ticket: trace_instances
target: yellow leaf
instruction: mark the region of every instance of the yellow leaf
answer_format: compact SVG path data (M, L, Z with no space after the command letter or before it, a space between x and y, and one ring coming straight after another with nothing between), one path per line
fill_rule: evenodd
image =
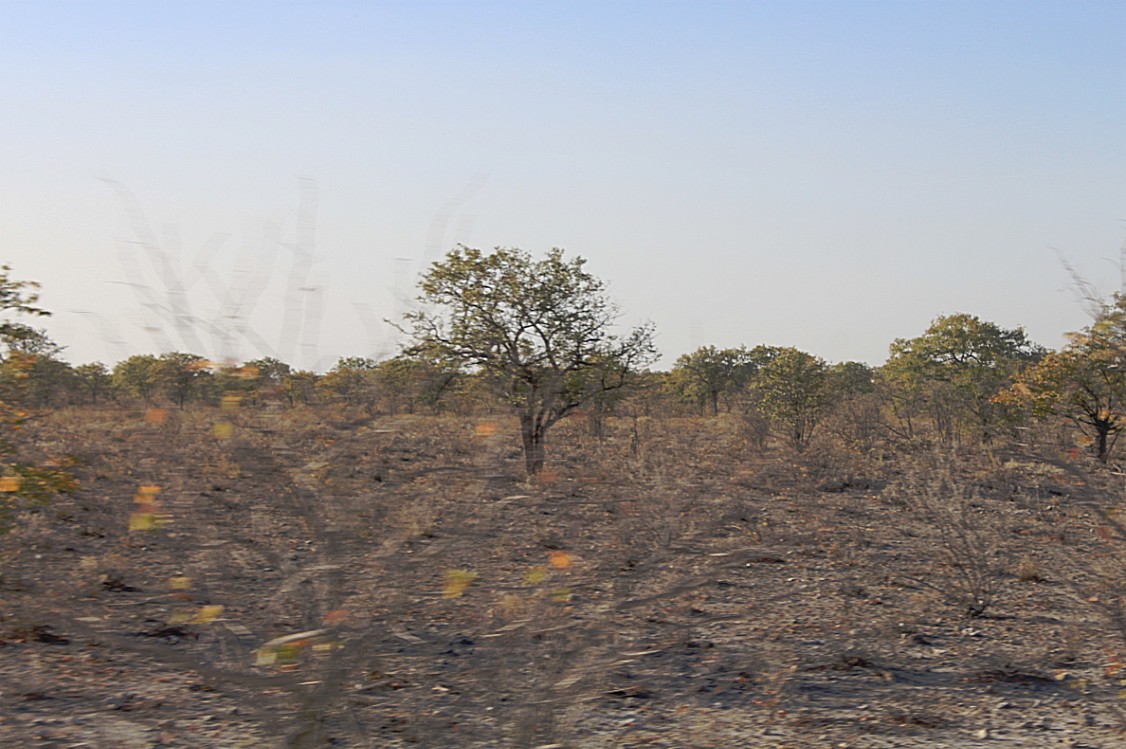
M167 622L169 626L176 626L190 622L193 616L191 613L181 611L179 612L174 612L168 617Z
M179 576L168 579L169 585L172 590L185 590L190 588L191 582L190 578L186 576Z
M221 400L221 410L226 411L236 411L239 407L243 396L236 394L225 394Z
M190 623L195 624L207 624L221 615L224 609L224 605L206 605L201 607L192 619Z
M135 512L130 515L129 526L129 531L145 531L154 529L158 524L155 513L143 513Z
M542 581L547 577L547 569L543 567L534 567L525 574L524 579L525 583L530 584L537 584Z
M225 422L219 422L214 425L212 429L212 435L218 439L229 439L233 430L232 424L224 421Z
M561 587L552 591L551 596L553 601L557 603L565 603L571 600L572 596L571 588L567 587Z
M443 587L443 597L448 599L460 597L468 586L477 576L475 573L463 570L452 569L445 572L445 581Z
M0 492L15 492L19 490L22 482L21 477L17 476L4 476L0 478Z

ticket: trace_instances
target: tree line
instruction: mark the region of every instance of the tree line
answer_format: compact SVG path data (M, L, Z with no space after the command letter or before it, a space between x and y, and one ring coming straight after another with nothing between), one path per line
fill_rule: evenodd
M892 341L887 361L879 367L852 361L833 363L794 347L763 345L722 348L707 345L679 357L669 371L655 371L654 329L648 323L619 334L619 311L600 280L586 272L584 259L553 250L540 260L519 249L481 250L460 246L432 266L420 280L419 308L405 316L401 328L411 339L400 355L381 361L360 357L342 357L329 372L318 374L269 357L219 365L187 351L131 356L110 367L98 361L74 366L61 359L62 349L42 331L18 320L1 323L0 399L36 408L115 402L184 408L195 403L293 408L328 405L377 414L449 412L468 414L509 410L519 417L528 474L539 472L545 461L545 436L552 425L572 414L583 413L597 435L607 414L737 416L749 437L760 444L772 437L801 452L824 433L861 452L880 440L931 441L947 445L993 441L1049 419L1074 424L1095 456L1107 461L1126 420L1126 298L1118 294L1098 309L1095 321L1056 352L1031 342L1021 328L1009 329L964 313L941 316L916 337ZM36 306L35 284L11 280L6 266L0 276L0 308L21 317L48 314Z

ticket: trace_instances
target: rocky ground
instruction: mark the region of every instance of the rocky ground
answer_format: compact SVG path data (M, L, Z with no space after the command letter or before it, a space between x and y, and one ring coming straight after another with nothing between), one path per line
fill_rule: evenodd
M63 411L37 421L26 438L41 454L75 454L82 488L43 507L26 510L0 542L0 745L26 747L960 747L1126 747L1125 617L1119 594L1126 572L1126 548L1118 523L1122 476L1048 448L1010 445L961 452L887 447L858 457L826 443L797 456L780 443L756 448L733 419L613 419L596 439L581 420L562 424L549 435L550 469L536 481L525 482L514 427L507 419L405 416L364 419L306 410L162 411L111 409Z

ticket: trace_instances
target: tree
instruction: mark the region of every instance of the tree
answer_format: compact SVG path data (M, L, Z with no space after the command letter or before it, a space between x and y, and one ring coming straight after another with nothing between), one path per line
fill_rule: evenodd
M3 383L6 398L29 405L40 407L55 405L61 395L65 395L73 383L73 371L70 365L57 358L63 349L49 337L46 331L13 322L8 329L16 331L6 340L7 352L0 365L0 379Z
M0 322L0 370L6 398L14 398L39 405L48 404L56 392L63 387L67 366L56 358L62 348L52 341L45 330L35 328L25 323L3 318ZM39 284L35 282L11 280L9 266L3 264L0 268L0 314L12 313L23 316L50 316L49 312L37 306Z
M279 401L285 397L284 382L293 370L288 364L272 357L264 357L244 362L242 366L230 371L239 381L239 385L235 390L256 402Z
M348 406L361 406L370 416L375 414L377 396L375 384L375 372L378 365L373 359L361 357L343 357L317 382L317 388L332 398L338 399Z
M702 409L709 408L712 415L717 415L720 397L724 396L728 398L746 386L755 368L749 351L745 347L718 349L714 346L706 346L679 357L673 367L673 374L682 395L697 402Z
M316 402L316 388L319 378L316 373L306 370L292 370L283 376L280 385L280 391L284 396L291 407L296 406L298 402L304 405L309 405Z
M161 355L157 360L156 374L158 382L170 399L183 409L186 403L192 396L200 394L204 384L211 379L210 362L200 355L182 352L169 352Z
M106 365L100 362L92 362L75 367L73 371L75 380L89 397L91 404L96 404L99 398L110 392L112 385L112 379Z
M1043 349L1029 341L1022 328L1006 329L968 314L960 313L936 318L923 335L910 339L898 339L891 344L889 359L881 371L901 412L905 404L912 404L929 415L940 437L948 442L955 438L964 424L973 425L983 436L989 436L999 417L995 395L1010 384L1019 370L1043 356Z
M42 503L55 493L72 491L78 484L67 471L54 467L36 465L21 459L17 434L28 418L27 413L6 400L0 400L0 531L7 530L13 512L26 502ZM0 324L0 344L3 348L3 363L11 372L24 372L37 362L40 351L48 351L52 355L59 350L43 332L23 323L4 319ZM3 264L0 268L0 314L11 313L18 315L46 316L51 313L36 306L38 300L37 283L11 280L9 266ZM56 461L56 465L68 465L72 460ZM21 352L20 345L30 349Z
M443 406L443 397L452 393L463 378L457 367L443 361L441 356L431 356L421 352L413 356L400 355L381 362L375 368L375 384L382 403L389 413L396 414L405 406L408 413L414 413L419 406L424 405L436 410Z
M18 315L49 316L51 313L37 306L39 283L30 281L15 281L10 278L11 268L7 264L0 266L0 313L14 313ZM23 323L3 319L0 323L0 342L10 350L18 346L20 341L47 337L42 332Z
M129 395L141 398L147 405L151 405L152 399L160 386L160 365L156 357L151 355L133 355L115 365L111 377L113 386L118 390Z
M1027 404L1035 416L1042 418L1054 415L1064 416L1091 437L1097 457L1103 461L1107 460L1117 438L1126 423L1126 295L1115 294L1112 303L1105 305L1094 323L1081 332L1071 334L1069 343L1060 351L1048 353L1038 363L1022 372L1013 385L995 398L1000 404Z
M543 260L535 260L523 250L498 248L487 254L478 249L461 246L431 266L420 281L422 309L405 315L414 340L413 351L432 351L468 370L484 374L494 389L516 409L520 422L526 471L531 477L544 467L546 433L550 427L600 393L628 386L631 374L655 359L652 325L646 323L620 338L611 332L620 312L605 292L604 283L584 270L586 261L580 257L565 259L562 249L552 249Z
M66 362L49 355L21 354L13 354L6 364L14 364L21 370L20 397L23 402L36 407L47 407L59 405L63 401L75 390L76 384L74 369Z
M830 365L828 372L829 397L831 402L827 428L848 447L862 453L871 451L884 428L883 402L876 390L876 371L865 362L847 361Z
M830 398L828 368L824 360L792 347L774 349L773 357L760 370L754 382L754 388L760 399L761 408L771 422L786 432L794 448L800 451L808 445L815 429L825 414Z

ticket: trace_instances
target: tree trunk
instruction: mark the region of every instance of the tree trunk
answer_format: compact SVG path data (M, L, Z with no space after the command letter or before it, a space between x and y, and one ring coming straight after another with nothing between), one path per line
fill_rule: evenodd
M544 440L545 429L532 418L521 417L521 425L522 441L527 475L530 477L535 475L543 469L545 458Z
M1096 444L1098 459L1103 462L1108 461L1109 443L1109 435L1111 431L1111 421L1108 419L1095 419L1094 424L1096 431Z

